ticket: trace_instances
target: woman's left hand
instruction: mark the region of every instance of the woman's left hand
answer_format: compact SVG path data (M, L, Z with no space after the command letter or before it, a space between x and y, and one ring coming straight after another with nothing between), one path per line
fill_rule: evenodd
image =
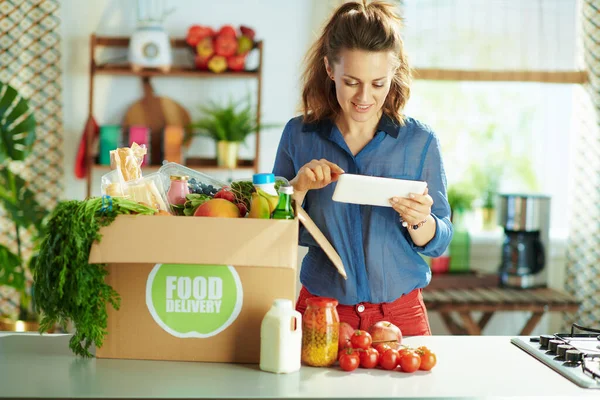
M394 197L389 200L394 210L398 212L402 220L407 222L410 225L415 225L427 219L431 212L431 208L433 204L433 199L428 193L428 189L427 187L422 195L411 193L408 198L398 197Z

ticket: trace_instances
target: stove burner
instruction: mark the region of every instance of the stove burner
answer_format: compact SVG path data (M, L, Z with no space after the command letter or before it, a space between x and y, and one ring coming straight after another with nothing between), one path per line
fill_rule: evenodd
M528 342L519 338L513 338L511 342L573 382L583 387L600 389L600 330L582 326L577 324L572 324L570 333L557 333L553 335L542 335L538 337L531 337Z

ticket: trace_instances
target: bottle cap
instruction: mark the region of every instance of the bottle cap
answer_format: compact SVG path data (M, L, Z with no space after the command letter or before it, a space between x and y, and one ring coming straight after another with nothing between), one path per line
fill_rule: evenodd
M279 189L279 193L281 193L291 195L294 193L293 186L289 185L281 185Z
M273 303L273 306L280 309L292 309L292 301L288 299L275 299Z
M270 173L259 173L253 175L253 184L268 184L273 183L275 182L275 178L274 174Z

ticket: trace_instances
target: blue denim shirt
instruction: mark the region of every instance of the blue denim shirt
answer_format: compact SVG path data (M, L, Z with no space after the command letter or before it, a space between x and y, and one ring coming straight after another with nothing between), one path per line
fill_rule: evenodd
M306 125L301 117L292 118L285 126L277 152L273 173L291 180L302 166L314 159L326 159L338 165L347 173L384 177L426 181L433 201L432 213L437 225L435 237L422 248L414 244L406 228L402 227L398 214L392 207L379 207L333 202L332 197L336 183L319 190L310 190L305 197L304 208L338 252L347 271L348 279L343 279L316 242L304 228L300 230L300 245L308 247L308 252L302 263L300 281L312 294L336 298L340 304L353 305L362 302L380 303L393 301L412 290L427 286L431 278L430 268L420 254L433 257L440 256L449 244L453 233L446 191L446 180L438 139L429 127L411 118L406 118L405 125L401 127L385 114L381 119L374 138L354 157L337 126L329 120Z

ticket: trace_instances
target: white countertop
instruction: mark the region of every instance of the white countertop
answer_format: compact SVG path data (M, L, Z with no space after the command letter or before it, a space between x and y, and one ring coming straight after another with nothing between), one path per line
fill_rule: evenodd
M437 354L438 363L432 371L409 374L393 371L359 369L349 373L336 368L317 368L303 367L297 374L277 375L260 371L257 365L96 359L83 359L73 356L68 348L69 335L24 335L0 336L0 397L159 398L378 398L440 398L445 399L468 398L564 398L600 398L600 390L582 389L511 344L510 337L486 336L439 336L406 338L405 343L416 346L426 345Z

